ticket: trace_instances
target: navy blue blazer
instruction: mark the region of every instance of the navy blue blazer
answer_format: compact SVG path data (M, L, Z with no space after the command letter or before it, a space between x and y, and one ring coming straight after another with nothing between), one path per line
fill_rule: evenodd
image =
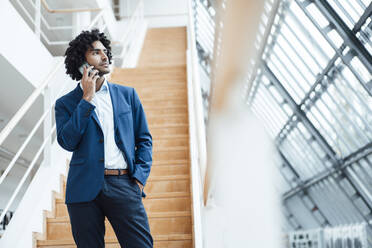
M65 203L71 203L91 201L96 197L102 188L104 179L104 151L103 134L98 117L94 111L95 106L82 98L83 92L78 83L76 88L70 92L56 100L55 107L55 115L57 134L57 140L61 147L69 151L73 152L69 168L66 187L66 192ZM129 169L129 175L133 180L136 179L144 186L150 173L152 162L152 137L149 131L143 107L141 103L138 95L134 88L115 84L108 82L109 91L111 97L114 117L115 141L118 147L123 153ZM142 191L142 197L146 197L145 191Z

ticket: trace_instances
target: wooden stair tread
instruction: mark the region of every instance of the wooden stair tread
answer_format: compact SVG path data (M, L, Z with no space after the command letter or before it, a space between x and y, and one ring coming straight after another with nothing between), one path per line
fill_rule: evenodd
M167 109L175 109L179 108L186 109L188 108L188 106L184 104L182 105L175 105L167 107ZM162 106L148 106L147 109L149 111L159 109L164 109L164 107Z
M181 165L190 163L189 162L189 160L161 160L153 162L153 166L171 165L181 164L179 165Z
M157 140L168 139L183 139L187 138L188 140L189 136L188 134L173 134L171 135L164 135L161 137L157 138Z
M123 68L115 67L115 72L119 72L123 71L127 72L131 72L136 75L140 72L145 71L145 72L149 72L154 71L152 72L165 71L171 71L178 70L176 69L182 70L187 68L186 65L176 65L158 66L149 65L145 67L127 68Z
M147 199L151 199L168 198L187 197L190 196L190 193L188 192L168 192L164 193L152 193L147 195L146 198Z
M191 216L191 211L171 211L167 212L148 212L147 214L149 219L156 218L167 218L180 217L184 217ZM47 218L47 223L69 223L69 216L65 216L61 217ZM105 217L105 222L106 224L109 223L108 219L106 218Z
M173 65L178 64L186 65L186 59L187 39L186 27L170 27L164 28L152 28L147 31L141 54L138 60L137 67L143 67L151 65Z
M158 148L154 148L153 151L154 152L171 151L179 151L188 150L188 146L172 146L174 147L170 147L162 148L163 147Z
M151 174L147 181L163 181L180 180L185 180L190 179L190 176L188 175L180 175L164 176L157 176L151 177Z
M121 85L135 88L137 91L137 88L141 88L146 86L146 87L152 84L154 87L161 86L167 87L171 86L176 85L187 87L186 78L187 80L186 76L182 75L172 75L164 77L164 76L158 77L160 76L154 75L145 75L145 74L141 77L136 77L130 76L124 75L119 77L126 77L126 80L121 80L117 78L113 78L113 80L109 80L109 81L113 81L113 83ZM151 79L148 78L151 77Z
M152 91L154 90L159 91L183 91L187 90L187 89L186 85L179 84L171 85L173 86L167 85L156 84L152 84L147 86L142 88L143 87L135 87L135 88L137 92Z
M151 128L155 129L170 128L183 127L187 127L190 125L187 123L167 123L163 124L160 124L148 125L152 127Z
M149 105L150 106L155 106L151 104L167 103L171 103L173 105L167 106L161 106L164 107L170 107L175 105L180 106L186 106L187 104L187 98L183 98L185 99L172 99L174 100L166 99L148 99L141 101L142 105L145 106ZM178 103L173 103L176 102Z
M165 92L170 93L187 93L187 88L185 87L176 88L172 87L161 87L163 88L155 87L146 87L146 90L138 88L136 88L137 93L140 94L151 93L157 95L163 95ZM161 90L163 91L160 91Z
M179 117L187 117L187 113L170 113L166 114L162 113L155 116L150 117L153 118L164 118Z
M150 65L145 67L127 68L121 68L115 67L111 75L111 79L113 77L118 77L129 76L129 79L124 80L130 82L130 76L138 78L144 78L149 79L149 76L155 76L164 77L166 78L171 77L175 75L179 76L182 72L186 77L187 75L187 69L186 65L176 65L156 66L152 66ZM150 77L151 80L153 78L151 77Z
M165 241L184 240L191 240L192 238L192 234L170 234L168 235L153 235L153 240L156 241ZM51 245L73 245L75 244L73 240L74 239L64 239L60 240L38 240L38 245L44 245L42 246ZM111 237L105 237L105 243L116 243L118 239Z
M164 193L149 193L147 194L145 199L152 199L167 198L171 198L186 197L190 196L190 193L188 192L166 192ZM155 181L166 180L171 177L171 178L175 177L178 178L174 180L185 179L189 179L189 175L179 175L173 176L158 176L154 177L157 179L153 180L150 180L150 177L148 181ZM64 204L65 199L63 198L56 198L56 203L63 204Z
M161 124L151 126L152 129L166 128L179 127L187 127L189 126L188 122L187 124L179 123L181 124L165 124L161 125Z

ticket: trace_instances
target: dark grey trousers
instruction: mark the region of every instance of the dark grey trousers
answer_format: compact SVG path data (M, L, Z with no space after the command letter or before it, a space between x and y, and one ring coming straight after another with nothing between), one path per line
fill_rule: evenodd
M105 231L105 226L104 221L106 216L112 226L118 240L122 248L153 248L153 240L148 222L148 217L142 202L141 190L135 181L131 180L128 174L123 175L105 176L103 188L95 199L89 202L75 203L66 204L68 211L74 240L78 248L101 248L105 247L104 239Z

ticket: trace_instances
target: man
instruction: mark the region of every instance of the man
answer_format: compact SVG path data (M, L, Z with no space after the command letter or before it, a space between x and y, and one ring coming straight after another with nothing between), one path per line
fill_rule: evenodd
M109 65L112 59L110 42L104 34L95 29L91 31L84 31L70 42L65 54L66 73L76 80L81 80L74 90L58 99L55 104L55 112L58 143L65 149L73 152L68 173L65 202L68 210L74 240L78 248L87 248L104 247L105 217L110 221L121 247L130 248L136 247L141 248L153 247L153 241L150 231L147 215L142 202L142 197L146 196L143 190L150 172L152 161L152 137L149 131L144 111L139 98L134 88L114 84L107 81L104 75L110 72ZM85 62L89 64L89 68L84 67L83 75L78 70Z

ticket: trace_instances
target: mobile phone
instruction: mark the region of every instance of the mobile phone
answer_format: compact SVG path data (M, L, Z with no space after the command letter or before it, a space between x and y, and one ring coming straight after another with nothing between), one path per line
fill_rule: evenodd
M86 62L84 62L79 68L79 70L83 76L84 70L84 66L88 67L92 66ZM88 76L90 76L90 71L89 69Z

